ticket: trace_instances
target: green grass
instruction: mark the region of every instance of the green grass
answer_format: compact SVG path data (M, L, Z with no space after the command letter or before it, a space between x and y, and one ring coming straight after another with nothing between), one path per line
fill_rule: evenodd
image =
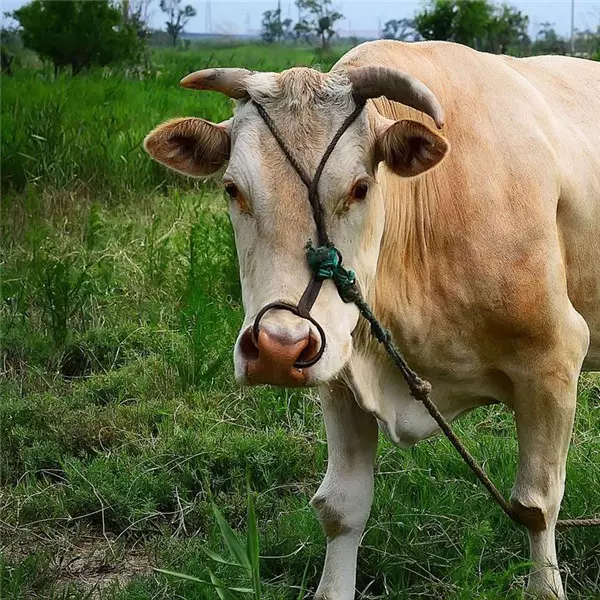
M0 494L1 597L18 598L143 600L150 598L214 599L215 589L152 571L156 567L207 580L209 567L230 586L248 586L237 568L215 564L202 549L227 554L212 509L213 500L236 532L247 531L247 481L253 490L261 553L262 598L297 599L306 572L308 590L316 588L324 553L324 539L308 502L325 470L326 444L319 408L312 393L267 388L238 389L232 379L231 351L242 317L235 253L223 195L214 184L193 182L167 172L144 155L139 143L150 129L166 118L190 114L217 120L229 117L229 101L217 95L178 89L175 83L189 71L218 64L275 70L294 64L331 64L333 57L316 57L307 49L251 47L157 52L152 72L101 71L55 81L45 69L18 71L12 79L2 78L2 338ZM359 559L358 586L367 598L494 599L519 598L527 568L526 536L507 521L444 439L434 439L405 452L382 442L377 465L375 503ZM583 377L563 514L573 517L600 511L600 379ZM515 471L516 447L512 417L497 406L476 411L461 421L457 429L503 491L509 491ZM559 533L560 557L571 599L600 599L600 537L593 529Z

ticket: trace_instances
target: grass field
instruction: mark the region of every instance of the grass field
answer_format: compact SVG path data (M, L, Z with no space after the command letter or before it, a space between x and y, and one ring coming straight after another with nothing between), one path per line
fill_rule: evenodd
M217 121L230 116L229 101L219 95L178 89L177 80L192 70L217 64L275 71L294 64L330 66L335 57L317 57L307 49L268 49L258 46L155 53L153 72L100 71L56 80L43 68L16 71L14 78L2 78L2 335L0 500L1 598L95 599L127 600L217 597L213 589L154 572L154 566L204 578L210 566L228 583L246 584L233 568L212 562L202 549L224 550L210 504L213 500L236 530L245 533L247 481L254 491L260 538L263 598L296 599L306 569L309 591L317 587L325 541L308 502L325 470L326 443L315 393L267 388L239 390L232 378L231 351L242 316L235 252L223 194L215 184L194 182L167 172L144 155L140 141L152 127L171 116L198 115ZM362 598L519 599L528 565L526 534L514 528L488 498L445 439L434 439L404 452L383 441L378 456L375 501L359 560L357 584ZM563 515L575 517L600 511L600 378L582 376L575 436L570 455ZM475 411L456 427L502 490L509 491L515 473L516 445L512 416L497 406ZM600 599L600 534L591 528L558 534L561 564L570 599Z

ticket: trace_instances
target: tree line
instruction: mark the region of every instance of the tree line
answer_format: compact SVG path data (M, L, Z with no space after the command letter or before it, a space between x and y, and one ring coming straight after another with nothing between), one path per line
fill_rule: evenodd
M279 2L277 9L268 10L263 13L261 37L267 43L279 42L294 39L307 43L311 42L313 37L319 40L322 48L328 48L331 40L336 33L334 27L336 22L343 19L343 15L333 8L332 0L295 0L300 15L298 21L292 26L293 22L291 18L281 19L281 7Z
M556 32L553 22L542 22L534 40L529 35L529 17L517 8L507 4L498 5L488 0L429 0L412 18L392 19L385 23L380 34L382 38L406 41L435 40L453 41L487 52L519 55L544 54L568 54L570 44ZM336 34L335 24L345 17L332 7L332 0L297 0L296 5L301 16L295 24L290 18L281 19L281 7L263 12L261 38L268 43L290 41L319 42L323 48L327 48ZM600 59L600 12L596 30L577 31L574 39L575 53Z
M385 23L382 33L383 38L407 41L430 40L443 40L456 42L487 52L518 55L567 54L570 50L570 43L557 33L552 22L542 22L533 40L529 35L529 17L515 7L506 4L498 5L486 0L432 0L411 19L391 20ZM591 57L600 54L600 15L596 31L588 30L575 32L574 46L575 53Z
M120 62L140 63L147 55L148 43L152 32L149 26L151 0L33 0L19 9L4 15L18 22L17 30L2 29L2 70L10 74L11 68L11 58L5 47L6 40L18 38L25 47L36 52L42 59L49 60L54 66L55 72L69 68L74 75L93 66L103 66ZM173 46L177 46L180 37L190 19L196 15L196 9L182 0L159 0L159 8L166 18L165 31Z
M95 65L102 66L119 62L139 63L148 59L148 47L152 33L149 25L151 0L34 0L8 15L19 23L16 31L2 30L2 71L11 73L11 56L4 45L11 36L19 38L22 44L53 64L56 72L68 68L74 75ZM411 18L387 20L380 37L406 41L431 40L447 40L467 45L483 51L520 55L543 54L566 54L570 50L568 42L557 33L552 23L543 23L533 40L529 35L529 17L509 4L498 5L489 0L427 0L426 4ZM320 45L324 50L329 47L336 35L336 25L345 17L335 7L332 0L295 0L300 15L295 24L291 18L282 19L280 4L262 14L261 37L265 43L295 42ZM196 13L195 7L184 0L159 0L158 7L165 16L164 34L173 46L177 46L185 28ZM600 12L597 30L577 31L573 50L579 55L600 59Z

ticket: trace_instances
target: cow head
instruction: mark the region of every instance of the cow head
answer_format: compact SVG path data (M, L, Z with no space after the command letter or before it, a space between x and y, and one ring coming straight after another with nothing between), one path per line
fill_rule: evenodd
M190 176L206 176L221 171L223 185L230 198L230 214L235 234L241 279L245 319L234 350L236 378L243 383L268 383L287 386L311 385L330 380L340 372L352 354L352 334L359 316L356 306L342 302L332 282L326 281L310 314L325 329L326 345L321 359L309 368L299 368L296 363L309 361L318 352L322 340L312 323L286 310L270 310L263 317L256 337L251 327L261 307L278 300L296 305L311 278L304 249L308 241L316 241L316 230L306 188L257 111L255 102L263 106L306 174L313 174L328 144L358 100L383 96L427 113L440 128L443 122L443 111L433 93L419 81L396 69L367 66L326 74L307 68L295 68L279 73L256 73L241 69L211 69L193 73L182 80L183 87L220 91L237 100L234 117L218 125L198 118L175 119L162 124L146 137L145 147L152 157L169 167ZM378 165L383 162L400 177L417 176L440 162L448 150L446 141L423 123L410 120L390 121L372 109L363 111L338 142L325 167L318 188L329 237L341 252L346 266L354 270L363 293L367 294L375 276L384 221L383 186L377 183Z

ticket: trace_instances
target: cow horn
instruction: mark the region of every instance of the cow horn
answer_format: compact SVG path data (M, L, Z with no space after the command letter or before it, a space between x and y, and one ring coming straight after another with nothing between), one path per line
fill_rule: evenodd
M348 70L348 76L352 84L355 94L364 99L384 96L393 101L398 102L416 109L430 116L435 121L437 128L442 129L444 122L444 112L442 107L433 92L422 82L408 74L397 69L381 66L362 66Z
M232 98L239 99L249 96L244 88L243 84L246 78L254 72L241 68L212 68L194 72L188 75L181 80L180 85L183 87L202 90L218 91Z

